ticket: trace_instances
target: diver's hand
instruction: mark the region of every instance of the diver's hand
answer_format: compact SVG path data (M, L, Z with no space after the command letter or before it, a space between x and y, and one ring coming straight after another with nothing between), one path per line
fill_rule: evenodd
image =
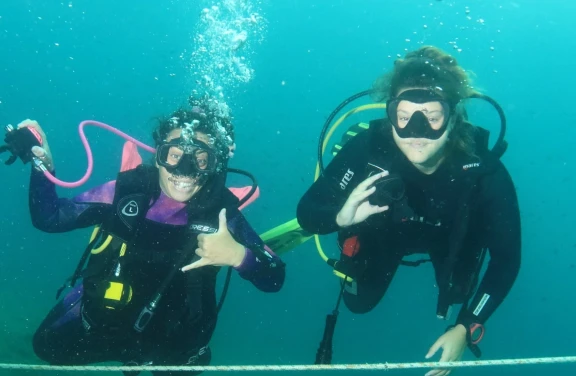
M226 218L226 209L222 209L219 215L219 230L213 234L202 234L198 236L198 246L196 253L200 259L182 268L182 272L208 265L223 266L229 266L238 267L244 259L246 252L244 246L236 242L228 230Z
M33 128L39 133L42 138L42 147L36 146L32 147L32 153L41 161L42 161L47 170L51 172L54 170L53 160L52 156L46 135L37 121L26 119L18 124L17 128L19 129L25 127Z
M444 334L435 342L426 355L426 359L431 358L440 348L443 350L440 362L446 362L459 361L462 357L467 345L466 335L467 335L466 329L463 325L459 324ZM445 376L451 373L451 369L435 369L428 372L425 376Z
M337 215L336 220L339 227L347 227L361 222L365 220L371 215L383 212L389 209L388 205L382 207L370 204L367 198L376 191L376 187L372 185L380 178L388 175L387 171L384 172L371 176L359 184L351 193L343 207Z

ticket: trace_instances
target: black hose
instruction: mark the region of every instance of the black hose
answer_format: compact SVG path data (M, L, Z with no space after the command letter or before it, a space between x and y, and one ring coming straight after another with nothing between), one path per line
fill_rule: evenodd
M239 208L241 206L251 198L256 191L258 186L256 178L250 173L246 171L238 169L232 168L228 168L227 171L230 172L240 174L245 176L251 179L252 181L252 186L248 194L241 199L238 204Z

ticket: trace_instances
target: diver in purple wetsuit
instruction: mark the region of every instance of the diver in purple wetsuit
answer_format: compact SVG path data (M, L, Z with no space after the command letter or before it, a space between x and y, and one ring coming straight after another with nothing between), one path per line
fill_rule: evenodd
M30 184L30 211L34 227L47 232L65 232L96 225L93 236L73 280L82 279L49 313L34 335L33 344L35 353L50 364L77 365L116 360L131 365L208 365L211 357L208 345L216 325L218 310L215 287L217 273L223 265L233 267L241 277L252 282L259 290L275 293L281 289L285 277L284 264L259 238L238 209L239 199L225 187L227 162L232 144L232 126L229 117L220 115L215 101L190 99L191 109L182 109L160 122L153 134L157 149L155 166L142 164L134 169L119 173L117 180L102 185L71 199L58 198L54 185L40 172L33 169ZM43 148L36 146L31 151L54 174L52 156L44 134L37 122L27 121L18 126L35 128L44 138Z

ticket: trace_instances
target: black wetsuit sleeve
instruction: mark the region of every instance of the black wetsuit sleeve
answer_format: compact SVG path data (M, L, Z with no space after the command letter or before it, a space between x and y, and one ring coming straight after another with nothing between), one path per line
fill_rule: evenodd
M30 180L29 199L29 207L32 223L39 230L51 233L61 233L102 223L106 215L112 210L112 206L104 203L88 203L66 198L59 198L57 194L55 184L47 179L44 174L33 169Z
M484 240L489 250L490 259L487 269L475 295L467 309L462 311L457 322L465 324L476 323L484 324L503 301L511 289L519 272L521 260L521 224L518 201L513 181L504 166L501 163L498 169L493 175L485 178L481 184L481 196L480 207L482 211Z
M271 249L267 247L242 214L237 210L227 209L228 221L228 227L236 241L245 246L246 254L241 265L235 268L241 277L249 281L260 290L266 292L277 292L282 288L285 278L285 264Z
M351 192L360 184L365 177L365 170L368 159L369 131L365 131L354 137L346 143L326 168L323 173L301 198L297 208L297 219L300 225L305 231L316 234L327 234L337 231L339 227L336 222L336 216L343 206Z

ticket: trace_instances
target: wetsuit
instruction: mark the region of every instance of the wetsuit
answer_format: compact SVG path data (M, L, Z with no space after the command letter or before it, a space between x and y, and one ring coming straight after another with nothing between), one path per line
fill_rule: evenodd
M226 207L228 228L237 242L246 246L246 255L241 265L235 269L241 277L251 282L259 289L266 292L276 292L282 287L285 275L283 262L266 247L237 208L237 200L226 188L204 191L202 200L193 199L188 204L177 202L168 197L159 189L157 168L149 167L146 171L153 170L151 184L155 189L155 194L125 254L129 261L126 267L132 290L129 303L121 310L105 310L106 317L101 317L93 322L85 318L84 305L89 303L87 291L97 291L98 276L83 275L83 281L64 297L49 313L35 334L33 342L35 353L42 359L52 364L67 364L74 365L108 361L118 361L130 364L177 365L190 364L209 364L210 350L207 345L213 333L217 320L216 277L220 267L206 266L185 273L177 272L159 303L154 317L143 332L138 333L133 329L136 318L173 266L176 249L166 249L166 244L182 245L195 240L199 233L216 231L218 224L218 214L221 208ZM34 170L31 175L29 201L32 221L35 227L46 232L64 232L105 223L115 210L119 180L112 181L70 199L57 197L55 186L40 173ZM196 247L195 243L190 252L192 259ZM188 238L178 241L188 233ZM86 271L91 271L89 262Z
M349 258L342 255L341 261L354 264L347 269L357 272L355 283L347 285L344 300L351 312L364 313L373 309L384 295L403 258L407 255L418 253L429 254L440 286L444 264L447 259L454 230L462 221L457 215L461 207L470 207L467 228L451 272L452 296L449 304L469 302L460 312L457 323L467 324L474 323L483 324L502 302L512 287L520 267L521 245L520 215L514 185L504 165L496 158L491 158L487 150L478 150L478 159L453 152L432 175L425 175L413 166L395 144L390 129L382 119L370 123L370 129L354 137L344 145L320 177L305 193L298 205L297 218L302 228L311 233L326 234L338 231L340 249L346 249L349 239L355 239L355 256ZM405 200L394 204L384 213L373 215L362 223L342 229L336 224L336 216L353 190L369 176L384 170L400 175L406 185ZM474 296L474 290L483 248L488 249L490 262ZM474 179L468 179L485 164L492 166ZM462 201L463 190L470 190L467 203Z

